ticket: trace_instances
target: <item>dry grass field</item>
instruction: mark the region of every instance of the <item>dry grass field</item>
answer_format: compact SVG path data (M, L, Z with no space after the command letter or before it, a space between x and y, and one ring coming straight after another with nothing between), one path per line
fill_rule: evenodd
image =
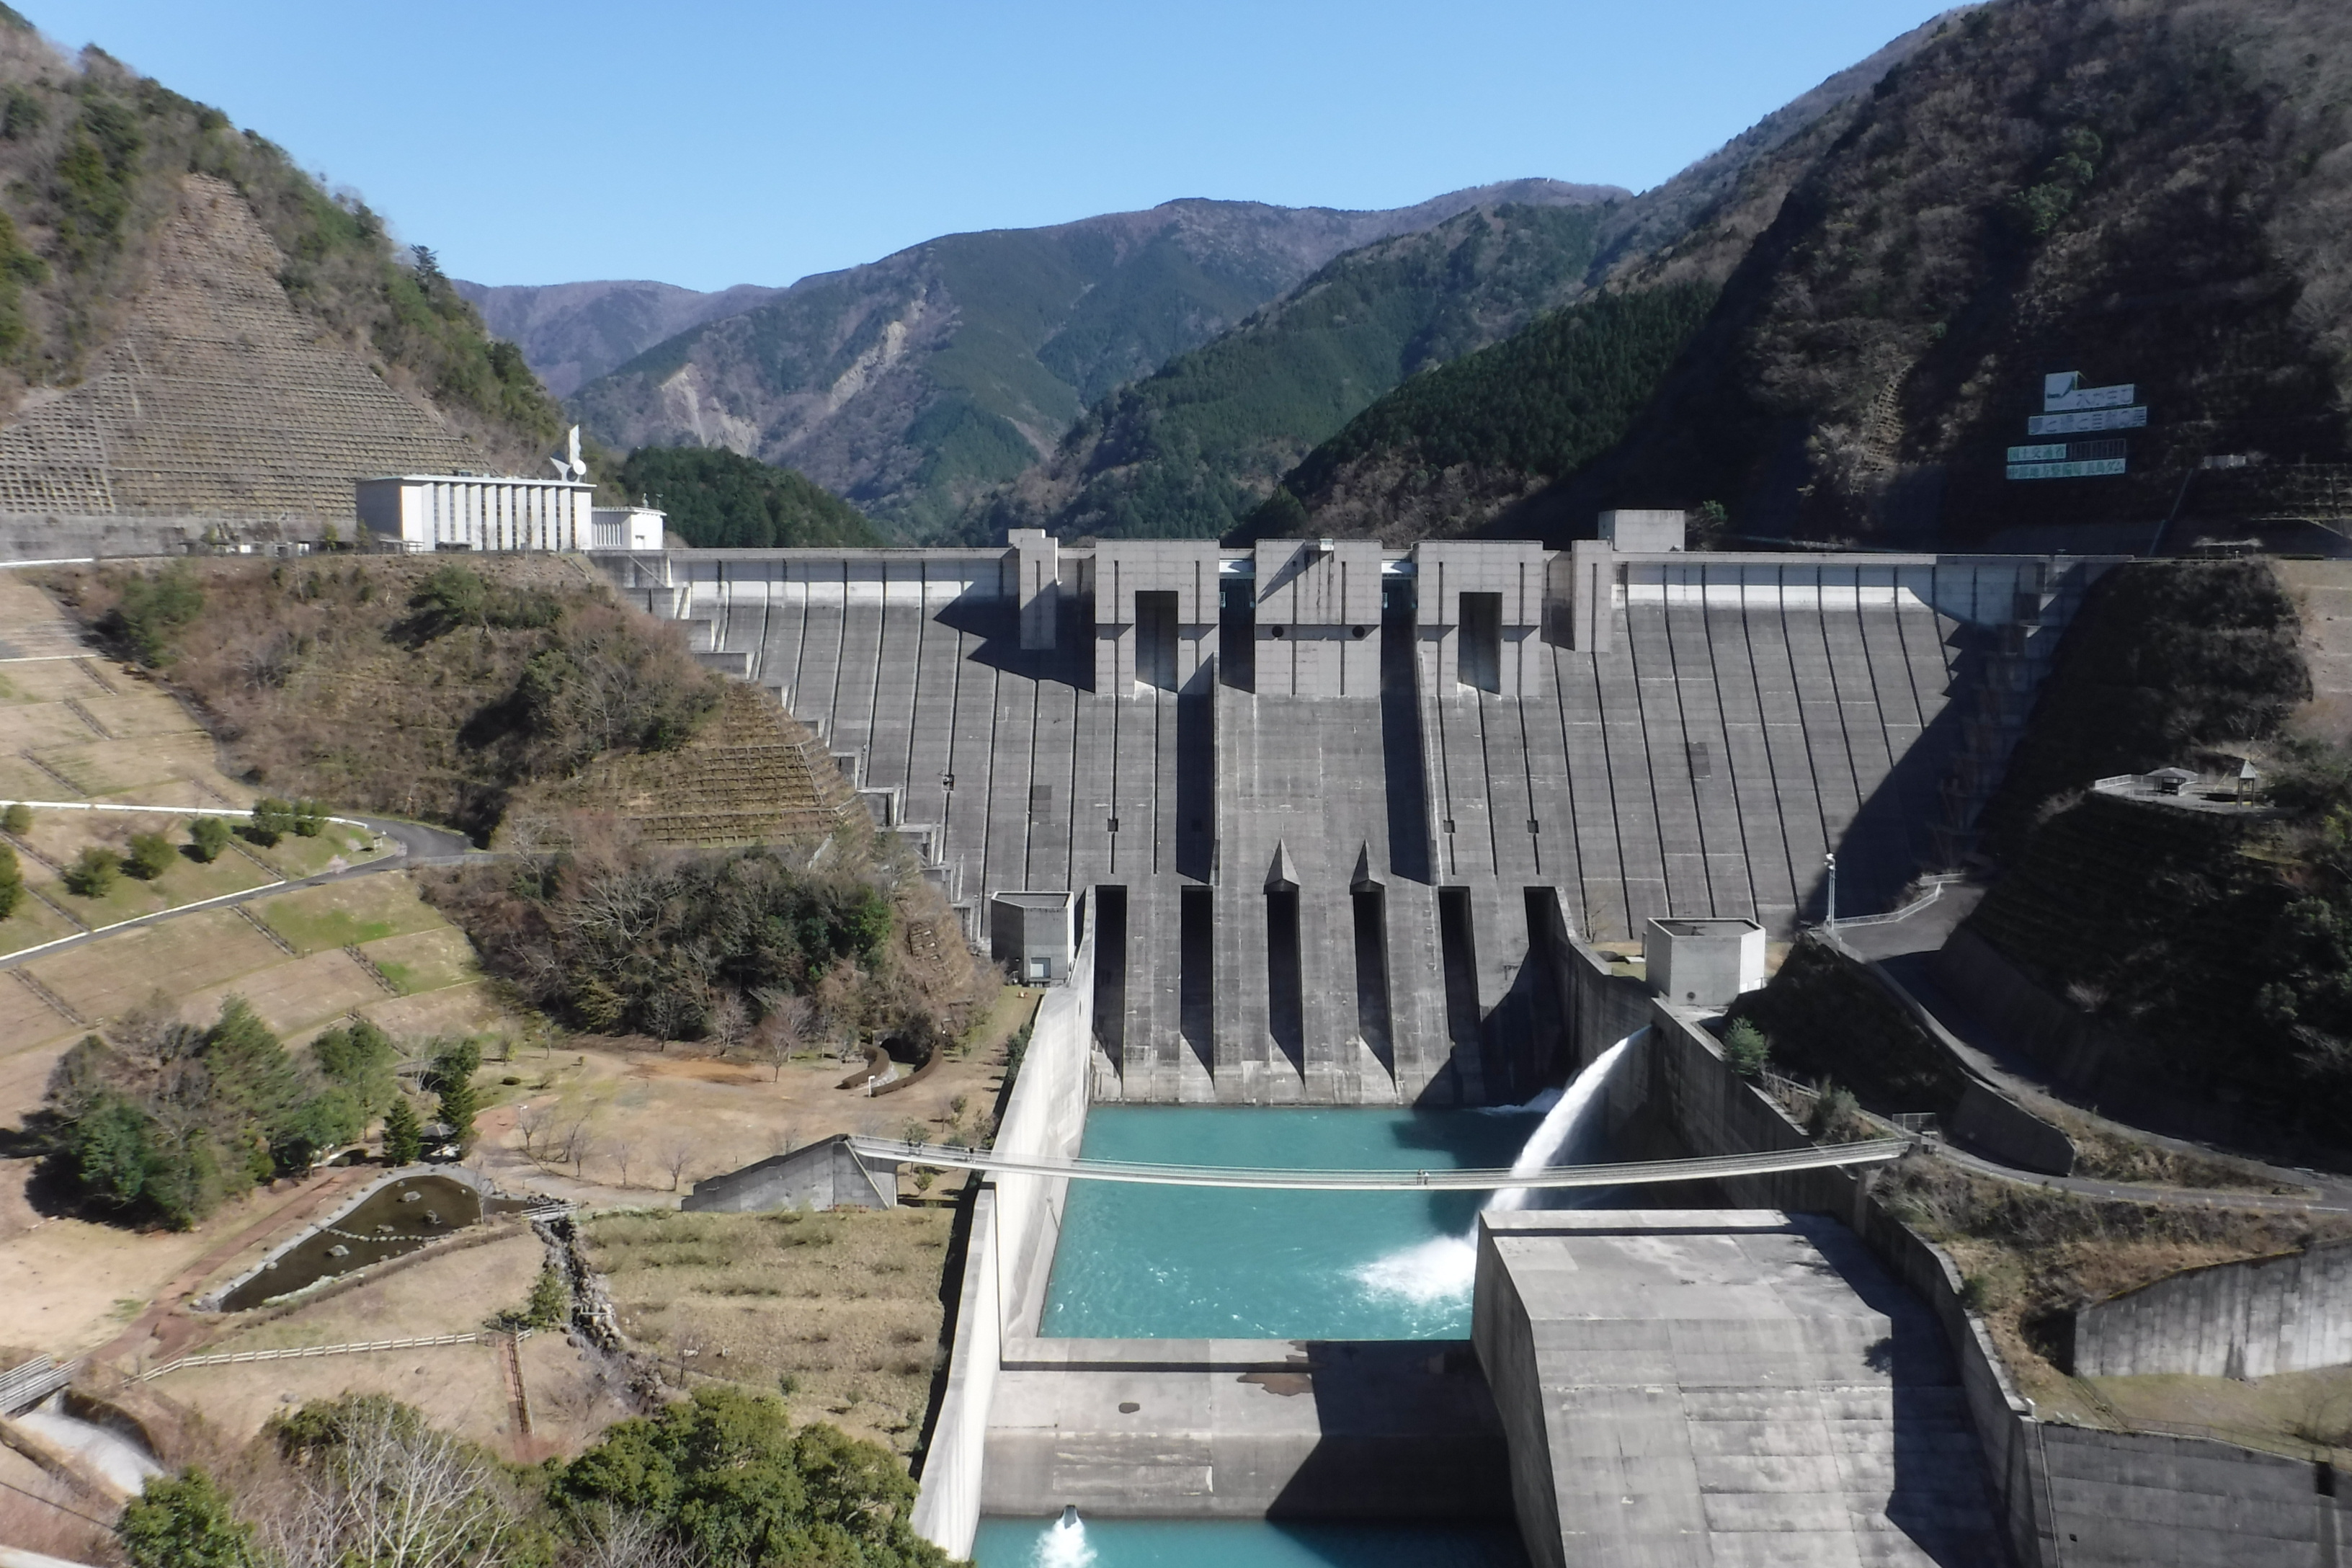
M609 1283L624 1331L633 1345L658 1357L674 1382L701 1374L785 1394L802 1421L826 1420L906 1454L917 1439L929 1395L943 1314L939 1295L952 1216L943 1210L899 1210L739 1215L618 1210L584 1222L591 1260Z
M418 1405L443 1426L512 1458L535 1461L551 1454L575 1452L626 1410L601 1375L602 1361L570 1346L562 1332L535 1335L520 1347L531 1420L529 1438L515 1430L502 1368L492 1346L471 1344L184 1369L157 1379L156 1391L204 1411L208 1421L234 1437L250 1436L275 1413L307 1401L351 1393L382 1393ZM499 1310L523 1306L546 1251L530 1229L509 1220L482 1242L453 1247L375 1274L313 1302L247 1315L256 1320L201 1346L205 1353L286 1348L475 1331Z

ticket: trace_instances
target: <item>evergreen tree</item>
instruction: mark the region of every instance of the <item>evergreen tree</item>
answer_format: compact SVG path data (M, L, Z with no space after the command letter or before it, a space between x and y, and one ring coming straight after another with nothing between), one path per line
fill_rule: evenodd
M197 858L201 862L208 864L216 860L228 846L230 836L229 826L223 819L214 816L200 816L190 825L190 838Z
M150 1479L142 1494L127 1503L115 1529L131 1568L250 1568L263 1560L254 1548L252 1527L235 1519L230 1497L202 1470L192 1468L176 1476Z
M394 1100L385 1117L383 1144L387 1163L396 1166L415 1163L421 1157L422 1137L421 1126L414 1108L404 1096Z
M178 858L177 848L161 833L134 834L129 841L129 853L126 858L127 868L135 876L144 880L152 880L163 874Z
M0 811L0 831L20 837L29 831L34 820L32 808L25 803L16 801Z
M14 848L5 845L0 845L0 920L4 920L14 913L26 897L21 867Z

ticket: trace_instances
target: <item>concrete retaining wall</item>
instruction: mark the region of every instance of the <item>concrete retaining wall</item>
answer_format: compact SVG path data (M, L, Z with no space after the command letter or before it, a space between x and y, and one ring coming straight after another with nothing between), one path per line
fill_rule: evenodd
M2078 1311L2074 1317L2074 1373L2084 1377L2176 1373L2248 1379L2352 1363L2352 1245L2338 1245L2290 1255L2184 1271Z
M838 1136L698 1183L679 1206L688 1211L747 1212L785 1209L824 1210L840 1206L888 1209L898 1203L896 1169L868 1169L850 1146L845 1134Z
M977 1194L960 1293L949 1380L920 1475L920 1489L911 1521L918 1531L958 1559L970 1556L980 1517L989 1419L1009 1332L1034 1333L1058 1231L1067 1179L1008 1174L995 1177ZM1000 1122L993 1147L1011 1154L1075 1159L1082 1142L1093 1069L1094 923L1090 908L1067 980L1049 990L1033 1020L1029 1043Z
M1867 1179L1839 1170L1722 1182L1734 1204L1833 1213L1847 1220L1885 1265L1937 1313L1954 1353L2011 1550L2023 1568L2088 1568L2088 1564L2228 1563L2252 1568L2334 1568L2349 1523L2341 1518L2336 1495L2352 1490L2334 1469L2208 1440L2096 1431L2042 1423L2011 1384L1984 1328L1962 1302L1962 1278L1950 1258L1869 1195ZM1654 1004L1645 1062L1652 1097L1662 1100L1694 1155L1797 1147L1804 1134L1723 1061L1718 1046L1695 1018Z

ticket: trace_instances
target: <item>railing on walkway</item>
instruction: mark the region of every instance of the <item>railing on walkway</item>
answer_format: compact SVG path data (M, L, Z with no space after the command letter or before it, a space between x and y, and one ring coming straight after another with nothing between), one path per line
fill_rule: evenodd
M1909 1138L1891 1138L1801 1149L1696 1159L1557 1166L1525 1173L1506 1169L1349 1170L1201 1166L1087 1160L1045 1160L851 1135L847 1141L860 1158L887 1163L1014 1174L1171 1185L1305 1190L1431 1190L1490 1191L1523 1188L1570 1188L1716 1179L1893 1162L1914 1146Z
M39 1354L0 1374L0 1415L12 1416L36 1405L72 1382L86 1363L81 1358L59 1365L47 1354Z
M493 1344L509 1338L520 1342L536 1331L525 1329L510 1335L499 1330L370 1342L203 1354L182 1357L144 1371L139 1377L141 1382L151 1381L173 1372L194 1367L255 1363L373 1352L474 1343Z
M1969 880L1966 873L1940 873L1918 879L1927 890L1910 903L1894 910L1879 914L1842 918L1824 929L1838 931L1893 924L1907 919L1937 902L1948 888Z

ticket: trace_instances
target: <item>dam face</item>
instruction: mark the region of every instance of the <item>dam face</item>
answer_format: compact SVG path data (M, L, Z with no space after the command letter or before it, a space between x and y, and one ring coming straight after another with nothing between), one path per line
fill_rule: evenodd
M1094 933L1095 1100L1143 1102L1475 1105L1517 1102L1573 1066L1559 997L1546 995L1551 943L1637 939L1654 917L1750 918L1778 939L1823 914L1832 853L1842 915L1887 910L1914 876L1961 856L2067 619L2103 562L2043 557L1727 554L1494 542L1263 542L1244 553L1205 542L1110 542L1076 548L1020 533L997 550L688 551L604 560L625 595L660 616L688 621L705 661L763 686L823 737L881 820L910 839L968 925L1026 978L1055 979L1048 910Z

